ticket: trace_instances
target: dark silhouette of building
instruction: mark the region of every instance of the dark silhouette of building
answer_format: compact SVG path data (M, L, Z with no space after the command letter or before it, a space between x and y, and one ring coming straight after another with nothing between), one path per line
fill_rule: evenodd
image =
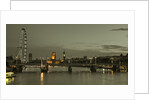
M84 56L84 60L87 60L87 56Z
M29 53L29 62L32 62L32 53Z
M6 67L10 67L10 65L15 64L15 61L12 56L7 56L6 59Z

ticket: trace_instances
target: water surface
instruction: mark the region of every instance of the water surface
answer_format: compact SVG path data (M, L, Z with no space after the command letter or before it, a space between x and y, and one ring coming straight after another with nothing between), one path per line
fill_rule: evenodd
M16 78L6 79L6 83L10 85L128 85L128 73L126 72L119 72L117 73L110 70L97 69L97 72L90 72L89 68L83 68L73 67L72 70L74 71L70 72L66 71L68 70L67 67L60 67L57 66L53 67L49 67L49 71L47 73L39 72L30 72L16 73Z

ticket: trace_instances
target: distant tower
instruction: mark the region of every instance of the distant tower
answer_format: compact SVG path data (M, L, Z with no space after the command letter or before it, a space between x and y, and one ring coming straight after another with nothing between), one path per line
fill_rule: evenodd
M52 52L51 57L52 60L56 60L56 52Z
M123 59L123 54L121 53L120 55L119 64L122 65Z
M64 50L63 55L63 61L65 61L66 55Z
M127 52L126 57L128 57L128 53Z
M29 62L32 62L32 53L29 53Z
M27 36L25 28L22 28L20 33L19 42L18 50L19 50L17 55L16 58L16 59L20 59L21 61L21 63L27 63Z

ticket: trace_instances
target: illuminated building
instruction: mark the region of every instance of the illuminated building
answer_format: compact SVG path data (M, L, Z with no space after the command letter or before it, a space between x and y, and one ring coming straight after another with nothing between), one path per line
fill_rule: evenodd
M63 58L61 62L64 62L66 57L65 52L64 50L63 54Z
M56 60L56 52L52 52L51 57L52 60Z
M51 58L47 57L47 61L48 60Z
M55 60L55 64L59 64L60 62L58 59L56 62Z
M48 65L49 64L52 64L52 60L47 60Z
M47 56L47 64L59 64L60 62L60 60L56 60L56 52L52 52L51 57L51 58L50 60Z
M63 60L65 60L66 55L65 54L65 50L63 53Z

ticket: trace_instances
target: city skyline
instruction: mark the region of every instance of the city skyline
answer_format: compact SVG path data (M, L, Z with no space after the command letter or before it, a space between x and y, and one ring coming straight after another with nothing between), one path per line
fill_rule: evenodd
M107 56L120 55L121 53L125 54L128 53L128 25L126 24L7 24L6 27L6 55L9 56L16 56L17 52L17 47L19 43L19 36L21 29L21 28L25 28L27 32L27 41L28 39L27 48L27 54L31 53L33 54L33 58L45 57L49 56L50 57L52 52L56 52L56 57L58 58L62 58L62 54L65 50L67 58L68 57L81 57L86 56L90 57L97 56Z

